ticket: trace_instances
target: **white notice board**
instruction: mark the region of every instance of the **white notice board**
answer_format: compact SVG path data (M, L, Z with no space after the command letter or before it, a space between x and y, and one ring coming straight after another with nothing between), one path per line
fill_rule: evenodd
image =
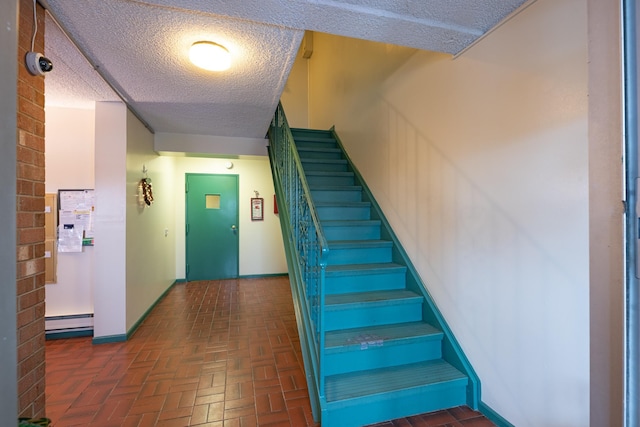
M95 211L95 193L93 189L79 189L75 190L58 190L58 206L59 210L58 221L58 248L59 252L82 252L83 238L86 244L93 244Z

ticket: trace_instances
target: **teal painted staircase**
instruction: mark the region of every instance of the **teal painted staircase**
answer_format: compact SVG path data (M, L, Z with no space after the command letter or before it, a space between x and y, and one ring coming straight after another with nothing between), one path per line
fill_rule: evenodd
M480 390L479 381L414 269L366 185L346 154L335 132L287 128L283 110L279 107L269 132L271 161L279 206L286 206L280 213L304 358L314 415L326 427L360 426L461 405L478 408Z

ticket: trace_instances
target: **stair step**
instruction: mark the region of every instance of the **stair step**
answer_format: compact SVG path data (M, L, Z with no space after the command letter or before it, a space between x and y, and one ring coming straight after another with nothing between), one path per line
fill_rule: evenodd
M343 159L314 159L304 158L306 159L301 159L302 165L305 172L310 171L342 172L347 171L347 160Z
M442 358L442 341L443 333L427 323L421 322L406 323L336 331L326 333L325 340L325 375L334 375L350 372L382 368Z
M413 292L405 290L391 290L387 291L380 291L325 295L325 330L329 331L399 323L419 321L422 317L422 309L423 297Z
M335 172L313 171L309 171L305 173L308 184L311 186L321 185L326 186L330 185L343 186L354 186L354 172Z
M383 240L334 240L328 241L329 251L327 262L329 266L337 265L354 264L389 263L392 259L392 250L393 244L391 241Z
M316 142L325 143L336 143L336 139L329 135L300 135L302 134L294 134L294 140L296 143L300 142L307 143L311 142L316 143Z
M368 220L370 217L371 202L317 202L315 205L320 221L335 220Z
M362 198L362 186L328 186L310 185L310 189L314 202L359 202Z
M434 360L394 367L330 376L326 378L325 391L327 406L322 418L323 425L339 425L343 427L354 427L441 409L464 405L466 401L466 387L469 379L454 367L442 360Z
M294 134L294 138L295 144L298 150L301 148L312 149L325 149L338 148L337 142L333 137L329 136L307 136Z
M404 289L406 285L406 267L395 263L377 263L373 264L362 264L330 265L326 267L325 276L325 291L327 295L332 294L350 293L370 291Z
M329 138L333 137L332 131L328 130L315 129L301 128L292 128L291 131L294 137L306 137Z
M355 350L365 350L369 348L374 348L393 345L397 345L402 341L408 341L420 339L427 337L432 340L441 340L443 336L443 332L424 322L411 322L408 323L385 325L334 331L327 333L325 339L326 354L330 354Z
M329 220L327 221L321 221L323 231L327 240L380 240L380 230L381 222L378 220Z
M298 152L301 159L343 159L341 148L329 148L319 147L315 148L305 147L297 147Z

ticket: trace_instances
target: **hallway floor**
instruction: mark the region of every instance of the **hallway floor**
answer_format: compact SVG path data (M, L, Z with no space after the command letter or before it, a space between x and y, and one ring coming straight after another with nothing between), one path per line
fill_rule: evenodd
M127 342L93 345L90 337L46 341L46 412L54 427L81 426L175 426L250 427L254 426L289 427L319 426L313 422L305 378L289 284L287 277L193 282L175 285L163 300L159 302ZM468 426L481 427L495 425L480 414L464 406L452 409L376 424L376 427Z

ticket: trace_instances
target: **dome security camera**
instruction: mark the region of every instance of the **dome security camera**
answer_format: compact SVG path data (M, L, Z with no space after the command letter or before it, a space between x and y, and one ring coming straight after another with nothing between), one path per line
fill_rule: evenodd
M35 76L39 76L51 71L53 67L51 60L50 60L39 53L33 52L28 52L25 59L28 71Z

